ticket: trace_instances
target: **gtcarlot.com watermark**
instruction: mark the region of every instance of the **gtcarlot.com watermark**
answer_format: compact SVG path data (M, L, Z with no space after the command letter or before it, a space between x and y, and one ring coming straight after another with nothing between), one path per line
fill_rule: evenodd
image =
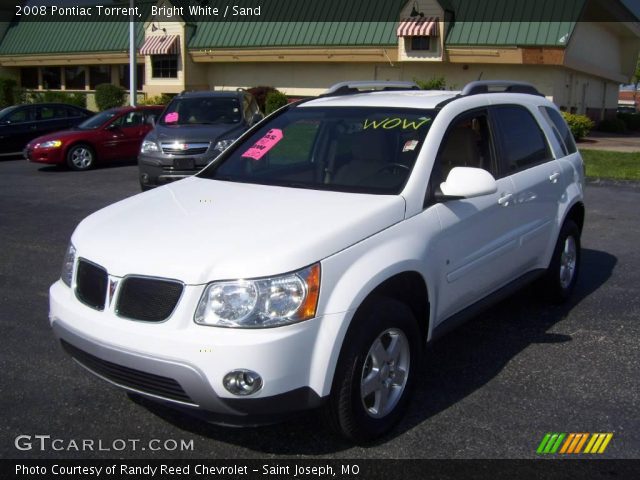
M117 439L109 440L84 438L80 439L70 439L56 438L49 435L31 435L26 434L15 437L14 444L16 449L22 451L52 451L67 452L71 451L82 452L100 451L105 452L140 451L194 451L194 440L174 439L152 439L148 440L134 439Z

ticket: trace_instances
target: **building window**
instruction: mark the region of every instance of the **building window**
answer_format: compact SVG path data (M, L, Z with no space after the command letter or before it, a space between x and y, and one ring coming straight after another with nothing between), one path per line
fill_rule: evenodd
M412 36L410 42L411 50L420 50L424 51L426 50L430 50L430 36Z
M38 67L26 67L21 69L20 77L21 79L21 85L23 88L36 89L38 88Z
M129 88L129 65L119 65L119 85L124 88L128 90ZM137 75L136 78L136 85L137 90L142 90L144 83L144 77L145 69L143 64L138 64L136 68Z
M43 88L47 90L56 90L61 88L61 71L60 67L42 67L42 74Z
M111 83L111 66L107 65L99 65L95 66L89 66L90 88L91 90L95 90L97 85L107 83Z
M65 77L65 89L85 90L86 77L85 68L81 66L72 66L68 67L64 67Z
M178 64L178 56L174 54L172 55L151 55L152 69L152 78L177 78Z

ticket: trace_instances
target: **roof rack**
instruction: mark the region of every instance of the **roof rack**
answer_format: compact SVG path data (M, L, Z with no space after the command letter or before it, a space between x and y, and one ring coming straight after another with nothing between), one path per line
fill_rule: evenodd
M501 80L486 80L482 81L474 81L467 84L463 89L460 96L468 96L486 93L521 93L541 96L545 96L538 91L534 85L526 82L520 82Z
M387 81L348 81L334 84L321 95L323 97L344 95L348 94L361 93L369 91L388 91L411 90L420 90L419 86L415 82Z

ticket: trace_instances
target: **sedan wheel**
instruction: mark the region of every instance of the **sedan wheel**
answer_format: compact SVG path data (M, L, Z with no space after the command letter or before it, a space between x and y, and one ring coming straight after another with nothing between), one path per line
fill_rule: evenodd
M94 165L95 155L92 149L86 145L76 145L70 149L67 155L67 165L73 170L81 171L90 169Z

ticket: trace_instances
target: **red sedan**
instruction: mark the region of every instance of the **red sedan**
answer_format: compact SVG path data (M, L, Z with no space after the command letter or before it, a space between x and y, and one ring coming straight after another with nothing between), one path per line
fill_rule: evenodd
M122 107L110 109L99 113L88 119L73 129L58 132L39 137L28 143L23 154L29 161L48 164L65 164L73 170L88 170L98 163L117 162L136 158L145 135L154 127L149 119L158 117L165 107L159 106L146 106L142 107Z

